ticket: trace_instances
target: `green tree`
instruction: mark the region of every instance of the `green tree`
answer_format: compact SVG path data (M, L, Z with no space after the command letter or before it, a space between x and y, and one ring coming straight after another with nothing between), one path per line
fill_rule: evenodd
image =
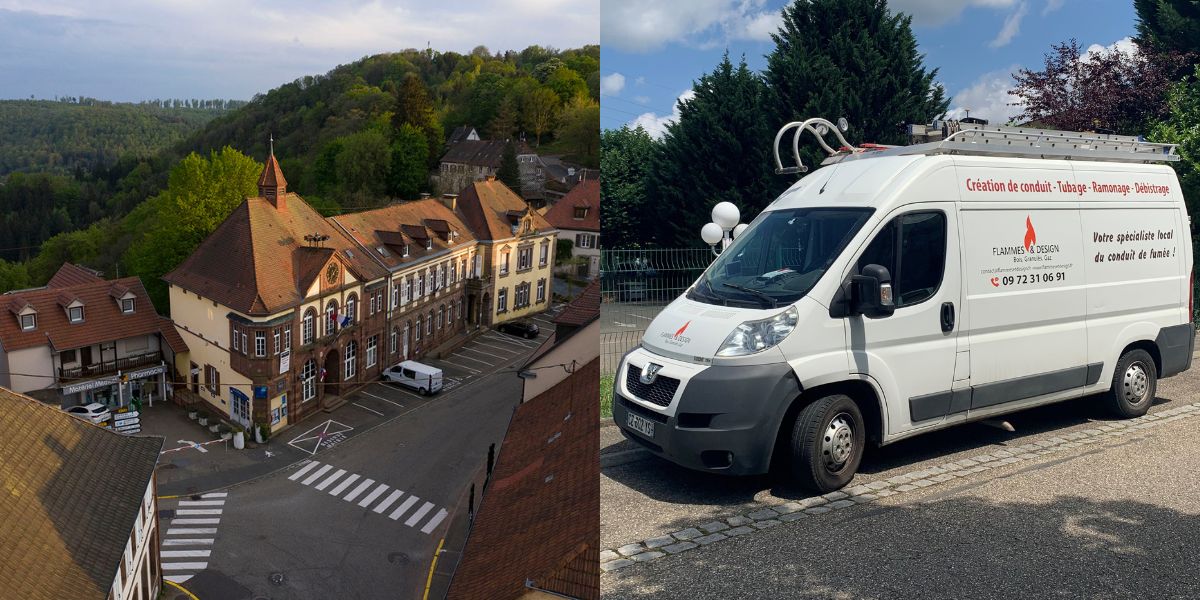
M383 133L375 129L369 129L342 138L342 149L336 157L336 171L341 190L344 194L380 197L386 193L392 162L391 146Z
M524 98L522 107L525 127L535 133L536 145L540 146L542 134L552 129L560 108L559 97L552 91L542 86L533 90Z
M402 199L415 199L421 190L426 188L428 151L425 135L421 130L410 124L404 124L395 134L392 146L392 158L388 191L393 196Z
M429 161L430 166L441 156L441 148L444 141L444 133L428 88L417 74L409 74L400 86L397 99L397 108L393 120L393 128L398 129L404 124L409 124L420 128L426 136Z
M503 140L512 138L518 130L520 126L519 121L519 116L513 96L508 96L501 104L495 115L487 126L487 130L488 134L491 139Z
M590 98L589 90L586 81L577 73L569 68L563 67L553 72L545 81L545 85L556 93L564 106L568 104L578 97Z
M906 143L904 125L908 123L927 123L945 112L949 103L942 88L935 82L937 70L926 70L910 27L911 17L888 11L886 0L796 0L783 9L782 27L771 37L777 46L769 56L765 76L771 99L767 104L774 117L767 123L775 129L788 122L813 117L836 118L845 116L852 126L846 138L854 144L866 141L889 144ZM806 163L810 168L824 155L812 144L802 148Z
M694 97L679 103L680 116L678 121L669 125L652 162L645 195L654 201L644 203L640 218L659 224L646 234L659 245L670 247L694 247L702 244L699 234L701 227L709 221L712 205L727 200L738 206L748 222L793 181L775 175L771 147L774 130L767 122L766 91L761 78L749 70L744 59L735 67L726 55L714 71L701 77L693 87Z
M11 263L0 259L0 293L16 289L20 289L32 286L32 281L29 274L27 265L23 263Z
M596 166L600 132L600 106L586 96L577 96L561 114L556 136L579 161L589 166Z
M1200 209L1200 66L1194 68L1192 75L1189 79L1174 86L1168 94L1168 104L1169 116L1152 130L1150 139L1159 142L1178 144L1177 152L1182 160L1171 164L1178 173L1183 194L1190 214L1195 215Z
M604 130L600 136L601 192L601 222L606 245L615 248L639 248L652 239L654 226L646 216L650 209L646 186L650 164L656 149L656 143L642 127L631 128L624 126L619 129Z
M1155 53L1164 53L1175 52L1183 54L1200 55L1200 4L1194 0L1133 0L1137 17L1135 42L1143 49Z
M496 177L510 189L520 195L522 190L519 166L514 142L510 139L505 145L502 155L501 162Z

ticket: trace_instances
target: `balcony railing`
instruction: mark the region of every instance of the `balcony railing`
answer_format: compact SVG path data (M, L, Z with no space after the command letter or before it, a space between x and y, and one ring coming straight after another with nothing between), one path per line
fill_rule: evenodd
M114 374L118 371L125 371L141 367L156 365L162 363L164 359L161 352L144 353L78 367L66 368L59 368L59 380L66 380L82 379Z

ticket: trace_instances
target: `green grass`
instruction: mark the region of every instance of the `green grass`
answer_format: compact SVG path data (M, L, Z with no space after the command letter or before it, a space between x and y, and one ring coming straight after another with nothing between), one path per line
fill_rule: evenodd
M614 381L614 375L610 374L601 376L600 381L600 406L601 418L612 418L612 413L613 387Z

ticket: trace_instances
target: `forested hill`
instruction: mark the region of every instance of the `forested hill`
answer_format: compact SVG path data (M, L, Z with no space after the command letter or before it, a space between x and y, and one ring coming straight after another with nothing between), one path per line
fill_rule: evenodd
M0 100L0 179L12 172L36 172L71 173L78 169L89 170L111 166L123 155L149 156L178 143L219 115L244 103L225 100L177 100L136 103L114 103L85 98L69 98L61 100Z

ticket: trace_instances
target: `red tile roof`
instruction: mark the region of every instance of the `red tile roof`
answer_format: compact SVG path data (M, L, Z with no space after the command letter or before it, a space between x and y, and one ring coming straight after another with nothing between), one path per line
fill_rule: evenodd
M457 205L467 224L480 240L500 240L515 237L512 231L513 214L532 214L533 227L539 232L553 230L551 224L541 215L532 210L527 202L497 179L471 182L459 195Z
M0 315L0 346L9 351L50 344L56 352L126 338L160 333L175 352L187 351L187 346L177 333L171 321L158 315L139 278L131 277L112 281L97 278L93 281L59 288L43 288L8 292L0 297L9 299L9 307L26 302L37 311L36 329L23 332L16 314ZM119 301L112 296L113 286L121 286L134 294L135 310L129 314L122 313ZM70 324L65 306L77 299L84 303L84 322ZM68 273L63 277L55 276L51 281L57 280L59 284L71 280L71 275L78 267L67 262L59 271Z
M598 180L588 179L580 182L574 188L547 211L545 217L550 224L559 229L600 232L600 184ZM575 210L578 206L586 209L585 217L581 219L575 218Z
M394 204L373 210L336 216L329 218L359 244L370 251L375 259L381 261L391 270L418 261L426 257L462 247L476 239L470 229L460 216L448 208L439 200L431 198ZM406 243L409 250L409 257L403 256ZM432 249L426 249L427 238L431 243Z
M286 188L287 182L272 152L269 156L258 181L258 188L263 189Z
M69 263L64 263L55 275L51 278L45 287L60 288L86 283L90 283L103 279L92 270Z
M599 402L599 362L597 358L542 394L517 407L501 447L493 477L486 490L446 598L455 599L519 598L532 587L574 598L599 599Z
M0 494L0 596L28 600L55 600L63 598L105 600L109 594L154 471L164 441L158 437L126 436L100 428L28 397L0 388L0 454L3 458L5 492Z
M591 322L599 317L601 300L599 279L593 279L578 297L566 306L562 312L553 319L553 323L566 325L581 326Z

